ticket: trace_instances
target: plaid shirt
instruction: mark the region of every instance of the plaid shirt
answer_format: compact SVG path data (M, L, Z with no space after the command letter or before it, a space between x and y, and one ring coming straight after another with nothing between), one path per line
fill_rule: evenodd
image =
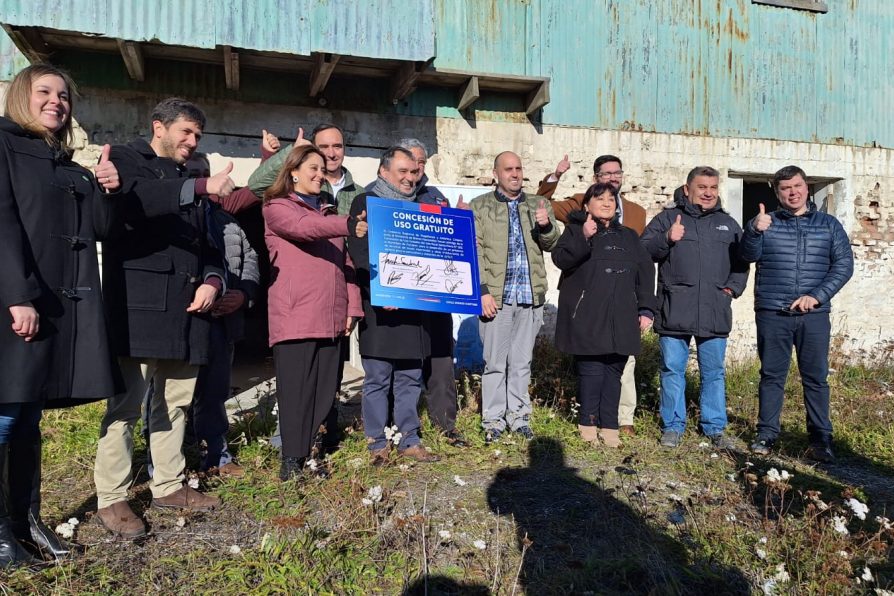
M527 256L522 226L520 220L518 204L522 196L515 200L506 200L509 216L507 267L502 302L506 304L527 305L533 304L533 293L530 275L530 267ZM497 193L497 197L507 199L502 195Z

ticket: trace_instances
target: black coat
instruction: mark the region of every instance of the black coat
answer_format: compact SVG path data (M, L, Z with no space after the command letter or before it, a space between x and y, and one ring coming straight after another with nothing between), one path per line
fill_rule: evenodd
M186 170L171 159L158 156L147 142L141 139L111 148L110 158L121 176L126 209L124 233L103 245L103 290L111 322L115 351L120 356L184 360L196 365L207 364L209 344L210 315L187 314L186 309L193 299L197 287L212 273L224 278L223 257L208 238L203 206L193 198L195 180L186 179ZM181 195L190 201L181 207Z
M117 364L110 350L101 293L96 241L110 234L115 228L115 207L121 196L101 193L91 172L71 161L69 156L57 153L42 139L31 135L9 120L0 117L0 288L5 321L0 327L0 403L27 403L48 400L46 407L59 407L86 400L108 397L123 389ZM11 330L8 307L30 301L39 314L39 334L27 343Z
M578 355L605 355L610 354L635 355L640 352L639 316L641 311L655 312L654 279L654 268L648 254L642 246L635 231L615 223L611 226L600 230L588 240L584 237L582 225L587 216L582 211L569 214L569 221L551 256L554 263L563 272L560 280L555 342L557 348L566 353Z
M658 266L658 291L660 306L654 327L656 333L670 335L693 335L697 337L727 337L732 329L732 299L741 295L746 286L749 266L739 255L739 246L742 239L742 230L735 220L718 206L708 212L690 203L685 196L677 199L675 207L662 211L650 221L640 239ZM666 235L679 214L685 232L680 242L670 243ZM725 287L732 291L732 297L724 292Z
M368 236L359 239L350 235L347 242L349 253L354 264L357 284L360 287L364 316L359 325L360 340L359 345L361 355L365 357L395 359L423 359L431 356L431 345L429 325L429 312L407 309L388 310L370 305L370 269ZM356 216L366 210L366 199L368 195L364 193L355 198L350 209L350 214Z

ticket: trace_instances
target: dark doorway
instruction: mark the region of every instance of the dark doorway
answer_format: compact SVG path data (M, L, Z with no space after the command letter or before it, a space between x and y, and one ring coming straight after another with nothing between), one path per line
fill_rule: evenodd
M743 185L742 208L742 220L743 224L749 221L757 215L759 211L759 205L763 203L767 213L776 209L779 205L778 201L774 192L770 185L769 181L754 182L744 181Z

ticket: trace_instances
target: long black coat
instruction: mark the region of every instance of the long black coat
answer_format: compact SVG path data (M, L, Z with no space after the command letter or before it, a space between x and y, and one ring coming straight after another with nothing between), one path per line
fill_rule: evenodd
M121 235L103 244L103 291L110 318L115 351L120 356L184 360L197 365L206 364L208 358L210 323L209 315L189 314L186 309L193 299L197 287L213 272L224 278L223 257L208 239L204 205L193 201L194 180L188 180L186 170L171 159L158 156L147 142L139 139L128 144L111 147L110 157L121 177L126 209L124 230ZM185 196L189 202L182 207L181 196Z
M347 242L349 253L354 264L357 284L360 287L364 316L359 325L360 340L359 345L361 355L365 357L395 359L423 359L431 356L431 343L429 327L429 313L410 309L387 310L370 305L370 269L368 235L359 239L350 235ZM355 216L365 212L367 193L355 197L350 209L350 214Z
M559 295L555 342L558 349L569 354L582 355L603 355L610 354L637 355L640 351L639 313L644 310L654 313L656 309L654 290L654 268L648 254L642 246L635 231L617 224L600 231L588 240L584 237L582 225L585 220L584 212L572 212L565 230L551 254L554 264L563 271L559 284Z
M0 403L30 403L47 400L46 407L58 407L111 396L122 389L117 364L110 349L100 287L96 242L114 231L117 194L106 195L99 190L92 173L55 151L42 139L32 135L10 120L0 117L0 294L5 321L0 328ZM12 331L8 307L30 301L39 314L39 334L27 343Z

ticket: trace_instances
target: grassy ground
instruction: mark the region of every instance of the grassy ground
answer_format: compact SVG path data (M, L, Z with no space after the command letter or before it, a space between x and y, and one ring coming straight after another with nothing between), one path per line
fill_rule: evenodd
M132 492L138 512L145 512L152 534L137 544L113 540L91 519L95 506L91 473L102 404L46 414L44 422L45 442L44 516L52 526L77 516L77 540L89 546L85 557L37 572L21 570L0 577L0 590L17 593L179 593L486 594L738 594L759 593L838 594L894 590L894 532L885 518L894 518L894 369L890 352L854 365L836 357L831 382L838 463L815 467L799 459L806 446L800 389L795 370L789 383L780 451L769 458L713 452L691 424L682 447L670 452L657 446L657 353L652 339L637 366L641 405L637 415L637 436L616 453L595 449L579 440L572 416L575 388L569 362L545 346L538 346L532 388L537 404L532 425L538 437L529 444L515 438L486 448L478 431L477 378L466 375L459 383L464 407L459 424L474 446L460 451L441 443L426 424L425 442L444 457L438 464L424 465L398 460L383 469L369 467L362 432L350 432L332 460L334 475L329 481L278 482L278 454L264 443L273 421L263 416L246 417L230 437L248 474L244 479L210 480L208 487L223 500L222 510L206 515L152 510L143 467ZM751 362L728 371L729 431L750 441L756 412L757 365ZM869 506L864 521L845 504L851 497ZM792 475L788 480L772 480L774 470ZM138 441L137 467L144 461L144 450Z

